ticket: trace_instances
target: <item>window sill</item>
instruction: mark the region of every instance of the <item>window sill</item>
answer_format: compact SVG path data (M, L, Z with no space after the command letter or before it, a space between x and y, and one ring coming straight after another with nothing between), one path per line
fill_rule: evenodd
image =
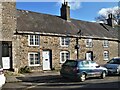
M35 47L33 46L37 47L41 45L27 45L31 47L31 46Z
M108 46L103 46L104 48L108 48Z
M42 65L28 65L31 67L35 67L40 66Z
M104 61L108 61L110 59L104 59Z
M66 48L70 46L66 45L61 45L61 47L66 47Z

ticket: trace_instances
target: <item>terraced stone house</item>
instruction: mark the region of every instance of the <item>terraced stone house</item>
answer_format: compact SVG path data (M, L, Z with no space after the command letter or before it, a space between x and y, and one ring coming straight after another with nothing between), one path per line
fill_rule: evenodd
M70 8L66 2L65 1L62 5L60 10L61 14L60 16L51 15L45 14L29 11L16 9L16 3L14 2L1 2L0 5L0 62L4 69L17 71L22 67L28 66L33 70L46 70L59 69L64 62L68 59L80 59L93 60L100 64L103 64L107 62L110 58L119 56L118 55L118 50L119 44L117 29L116 31L113 27L112 19L111 15L109 15L108 20L108 24L106 24L77 20L70 17Z

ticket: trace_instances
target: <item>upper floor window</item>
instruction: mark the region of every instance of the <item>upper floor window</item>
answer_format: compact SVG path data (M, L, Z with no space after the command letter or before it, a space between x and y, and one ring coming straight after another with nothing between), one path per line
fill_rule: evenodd
M104 51L103 55L104 59L105 60L109 60L109 52L108 51Z
M104 40L103 43L103 47L108 47L109 45L109 44L108 40Z
M68 37L61 37L60 40L60 45L63 46L68 46L70 41Z
M70 53L67 51L61 51L60 54L60 63L64 63L66 60L70 58Z
M39 53L31 52L29 53L28 54L29 66L39 66L40 64L40 59L39 55L40 57Z
M86 47L92 47L93 45L92 39L86 39Z
M29 46L39 46L39 36L37 35L30 35L29 34L28 39Z

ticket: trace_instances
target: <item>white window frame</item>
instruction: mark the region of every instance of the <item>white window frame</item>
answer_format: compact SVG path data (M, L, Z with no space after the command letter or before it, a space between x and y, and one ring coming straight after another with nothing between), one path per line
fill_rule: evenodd
M103 47L109 47L109 44L108 40L104 40L103 43Z
M40 66L40 57L39 53L35 52L29 52L28 55L28 60L29 66ZM30 64L30 54L33 54L34 64ZM39 64L35 64L35 54L39 54L38 55Z
M86 39L85 44L86 42L86 47L93 47L93 40L91 39Z
M60 37L60 46L64 47L68 47L70 42L70 38L66 37Z
M103 56L104 60L109 60L109 51L104 51Z
M39 35L33 35L28 35L28 45L31 46L39 46L40 44L40 39ZM32 45L30 39L31 41L31 39L31 36L33 37L33 43ZM37 38L35 37L37 36ZM37 43L37 44L36 45L36 43Z
M70 54L69 51L61 51L60 54L60 63L64 63L66 60L70 58ZM64 54L64 57L62 58L62 54ZM68 54L68 56L65 55ZM64 61L62 60L64 58ZM67 57L68 57L68 58L67 59Z

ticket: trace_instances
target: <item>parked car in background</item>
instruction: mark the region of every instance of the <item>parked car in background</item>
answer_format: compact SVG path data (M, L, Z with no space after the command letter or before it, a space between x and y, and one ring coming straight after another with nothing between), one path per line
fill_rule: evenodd
M0 90L1 90L2 87L5 83L6 78L5 78L4 74L3 69L0 64Z
M108 69L108 74L119 74L120 76L120 57L115 57L113 58L107 62L104 66L105 67Z
M102 78L102 79L106 77L107 73L107 69L105 67L99 66L96 62L89 60L66 60L66 61L62 66L60 71L60 75L63 77L69 78L75 80L85 81L87 79L85 78L92 77L98 77Z

